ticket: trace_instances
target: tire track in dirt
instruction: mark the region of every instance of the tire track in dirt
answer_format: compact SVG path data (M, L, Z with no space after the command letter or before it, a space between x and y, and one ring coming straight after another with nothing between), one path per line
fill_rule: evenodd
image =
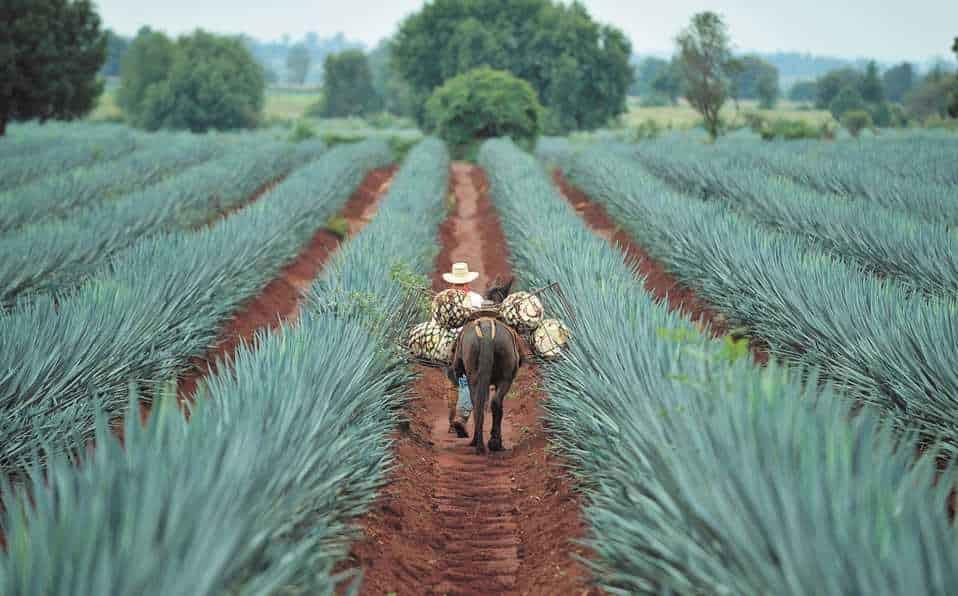
M378 502L362 520L363 536L339 570L362 570L364 577L361 594L373 595L464 594L599 594L587 587L585 569L572 556L587 556L586 550L571 542L584 536L579 502L557 459L547 451L547 443L540 421L539 401L544 398L534 366L525 365L506 399L502 430L506 451L479 457L468 442L449 432L447 398L454 389L440 370L422 367L396 443L397 467ZM456 163L452 165L451 185L456 207L438 231L442 250L436 260L432 281L434 290L446 289L440 275L456 261L465 261L481 275L472 286L483 292L497 275L505 279L512 275L504 235L487 192L488 184L482 171L468 164Z
M556 168L553 172L553 180L560 192L593 232L621 251L636 274L644 277L644 287L658 302L667 301L669 310L678 311L691 320L703 332L707 325L713 337L721 337L731 332L726 317L696 295L693 290L681 284L660 262L653 258L620 227L607 213L603 205L593 202L586 194L569 183L560 170ZM750 337L749 346L755 361L760 364L768 363L768 352L759 340Z

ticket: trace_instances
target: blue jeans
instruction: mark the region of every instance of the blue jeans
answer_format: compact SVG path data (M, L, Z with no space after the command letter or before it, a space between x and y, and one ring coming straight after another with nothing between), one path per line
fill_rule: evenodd
M472 411L472 404L470 396L470 391L467 377L463 376L458 379L458 393L457 410L460 415L468 419Z

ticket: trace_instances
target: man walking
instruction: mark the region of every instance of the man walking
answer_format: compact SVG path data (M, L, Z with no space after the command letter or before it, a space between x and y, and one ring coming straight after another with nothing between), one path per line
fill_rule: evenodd
M447 375L453 383L447 399L449 410L449 433L455 432L459 437L468 437L466 426L472 410L472 402L470 397L468 380L464 375L455 380L453 370L447 369ZM479 308L483 306L484 300L482 296L471 289L470 284L479 277L479 273L469 271L468 264L464 262L453 263L451 272L442 274L443 280L449 284L451 289L456 289L466 292L470 305L474 308ZM452 331L458 336L462 328Z

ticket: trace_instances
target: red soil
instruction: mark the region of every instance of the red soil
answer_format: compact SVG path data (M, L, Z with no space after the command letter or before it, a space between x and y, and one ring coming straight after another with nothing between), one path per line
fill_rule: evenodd
M720 337L730 332L726 317L696 295L693 290L683 285L615 223L601 204L591 201L585 193L571 185L559 170L554 170L553 179L563 195L592 231L622 251L627 261L637 274L644 277L644 287L658 301L666 301L670 310L675 311L692 320L701 331L708 328L712 337ZM768 362L768 353L758 340L751 339L750 348L757 363L764 364Z
M215 373L220 361L230 361L237 348L243 343L251 342L259 330L275 330L284 322L295 320L303 293L317 276L341 243L341 239L327 229L318 231L293 262L286 266L277 277L266 286L261 293L238 310L222 330L215 346L203 356L192 360L190 372L179 379L177 392L180 399L192 399L198 384L205 376ZM358 233L374 216L379 200L385 193L396 170L395 166L370 172L341 210L339 216L349 221L349 236Z
M541 423L540 402L545 399L533 364L522 369L505 402L503 433L506 451L485 457L476 455L466 440L449 433L446 399L453 388L440 370L423 367L395 445L397 466L378 501L361 520L363 539L356 543L341 568L363 571L362 594L381 596L392 592L400 596L419 594L599 594L587 585L585 569L573 556L588 557L585 549L571 542L587 534L580 516L580 504L559 459L547 450L547 439ZM486 190L488 186L482 171L470 165L456 163L451 170L457 208L438 230L441 248L432 278L434 291L446 288L440 273L449 270L452 261L464 260L481 275L473 287L480 292L497 276L512 277L504 235Z

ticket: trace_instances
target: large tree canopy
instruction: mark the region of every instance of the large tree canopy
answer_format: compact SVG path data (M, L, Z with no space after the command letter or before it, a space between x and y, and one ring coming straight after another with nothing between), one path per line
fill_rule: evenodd
M220 36L198 30L194 35L178 38L169 72L162 80L147 87L134 119L135 124L151 130L162 128L177 129L188 129L194 132L204 132L211 129L251 128L256 126L265 101L264 70L238 38Z
M129 46L121 62L121 84L117 92L116 102L131 122L136 122L140 117L144 100L149 87L165 80L168 76L174 60L175 48L174 42L161 32L156 32L147 27L142 27Z
M821 109L829 109L830 104L843 89L848 88L859 90L863 81L863 77L862 73L852 68L842 68L830 71L818 79L816 83L817 96L816 97L816 108Z
M597 128L626 110L626 96L633 74L629 60L632 46L621 31L595 23L584 7L577 3L566 5L545 0L436 0L405 20L400 26L394 50L396 68L410 85L420 104L448 79L482 65L507 71L530 83L547 109L550 132ZM424 114L421 107L416 116L422 122Z
M35 119L73 119L83 116L93 108L103 88L96 75L104 63L106 52L106 37L100 30L100 19L90 0L4 0L0 5L0 136L4 135L8 121Z
M904 62L890 68L884 73L883 78L885 93L890 101L898 102L902 102L907 94L914 87L916 80L914 67L909 62Z
M363 116L375 110L379 103L377 94L373 85L371 70L365 53L360 50L348 50L327 56L324 65L324 94L321 115L325 117L338 117Z
M461 147L475 140L508 136L521 143L531 147L539 133L542 108L530 84L513 76L507 72L486 67L481 67L450 79L435 91L427 104L427 121L429 129L454 146Z

